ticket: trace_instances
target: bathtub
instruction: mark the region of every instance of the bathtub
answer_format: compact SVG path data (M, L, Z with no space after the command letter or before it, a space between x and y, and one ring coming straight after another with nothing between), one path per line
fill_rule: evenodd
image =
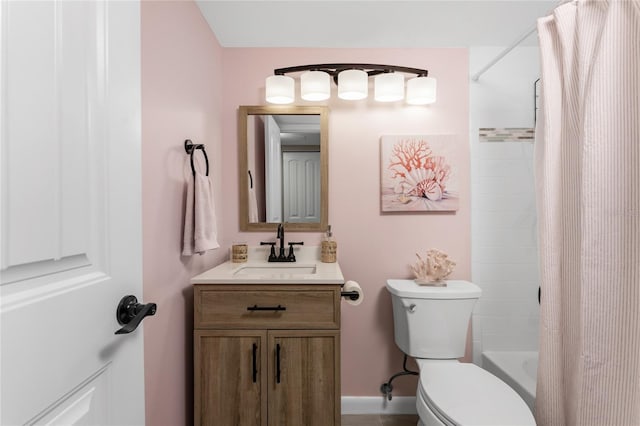
M482 353L482 367L501 379L514 389L523 398L533 413L534 408L536 388L538 357L538 353L533 351L488 351Z

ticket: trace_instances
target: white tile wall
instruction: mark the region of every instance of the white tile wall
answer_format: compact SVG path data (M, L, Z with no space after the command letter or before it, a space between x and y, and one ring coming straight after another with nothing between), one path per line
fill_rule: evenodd
M480 364L482 350L536 350L538 343L539 306L537 300L538 278L535 197L535 183L533 173L533 144L529 142L478 142L479 127L533 127L533 83L539 76L538 47L518 47L483 75L478 83L471 82L470 130L472 175L472 280L484 290L474 310L473 321L473 361ZM501 48L478 48L470 49L470 65L472 73L486 64L500 52Z

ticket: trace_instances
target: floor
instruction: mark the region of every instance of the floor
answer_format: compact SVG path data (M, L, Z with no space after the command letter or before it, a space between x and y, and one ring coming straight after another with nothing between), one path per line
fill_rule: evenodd
M418 421L418 415L342 415L341 420L341 426L416 426Z

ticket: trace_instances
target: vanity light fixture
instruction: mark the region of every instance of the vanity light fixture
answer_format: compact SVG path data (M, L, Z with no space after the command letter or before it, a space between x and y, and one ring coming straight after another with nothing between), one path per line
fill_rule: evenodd
M362 70L356 69L349 69L340 72L337 74L338 80L338 98L346 100L359 100L367 98L368 94L368 73Z
M406 100L408 104L417 105L423 105L433 103L436 101L436 94L437 82L435 78L428 77L416 77L407 81L407 98Z
M283 75L276 75L266 78L266 101L270 103L279 104L288 104L294 102L295 97L294 84L294 79L291 77Z
M300 76L301 90L301 98L310 101L320 101L328 99L330 96L330 75L321 71L307 71Z
M368 97L368 77L374 77L374 100L381 102L395 102L405 98L405 74L415 75L406 82L406 103L414 105L423 105L432 103L436 101L436 79L428 76L428 70L390 65L349 63L336 63L334 64L324 64L306 65L275 69L274 74L266 79L266 101L270 103L285 104L293 103L295 99L294 79L286 74L304 72L300 77L300 97L307 101L322 101L330 98L331 88L330 80L332 79L338 87L338 97L347 100L360 100Z
M375 76L374 95L375 100L381 102L390 102L402 100L405 96L404 89L404 75L396 72L388 72Z

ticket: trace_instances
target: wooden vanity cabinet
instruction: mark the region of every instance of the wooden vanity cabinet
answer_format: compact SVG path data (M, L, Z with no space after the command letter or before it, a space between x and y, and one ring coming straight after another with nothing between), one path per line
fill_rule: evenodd
M238 426L323 426L340 425L340 285L275 285L195 284L194 289L195 421L195 425ZM278 310L261 310L274 307Z
M266 394L266 382L261 372L266 371L266 337L264 332L217 330L197 330L194 337L195 355L195 425L235 425L244 426L265 425L266 400L261 397ZM255 371L252 365L256 362Z

